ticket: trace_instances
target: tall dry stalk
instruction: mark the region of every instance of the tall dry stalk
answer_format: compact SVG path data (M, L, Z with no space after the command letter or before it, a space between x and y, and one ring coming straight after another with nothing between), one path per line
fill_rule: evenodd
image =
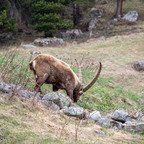
M75 121L75 142L77 142L78 138L78 129L80 125L81 120L78 118L76 118Z

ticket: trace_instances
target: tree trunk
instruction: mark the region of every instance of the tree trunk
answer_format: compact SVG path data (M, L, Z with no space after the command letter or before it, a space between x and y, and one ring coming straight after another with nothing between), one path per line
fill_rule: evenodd
M80 16L79 9L79 5L78 4L74 4L73 2L73 21L74 27L79 28L79 20Z
M116 17L119 21L122 16L122 10L123 0L117 0L117 4Z

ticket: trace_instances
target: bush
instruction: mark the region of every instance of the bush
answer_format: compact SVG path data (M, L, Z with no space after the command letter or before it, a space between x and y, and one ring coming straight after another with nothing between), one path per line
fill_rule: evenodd
M9 11L5 8L1 8L0 11L0 30L3 32L11 32L9 31L14 32L18 31L17 30L17 22L16 18L8 18L7 11Z

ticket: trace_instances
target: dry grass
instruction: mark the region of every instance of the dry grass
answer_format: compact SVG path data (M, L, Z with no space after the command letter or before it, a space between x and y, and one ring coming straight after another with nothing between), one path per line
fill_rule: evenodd
M39 143L43 141L45 139L49 137L52 137L53 139L57 139L66 143L75 143L75 135L76 131L75 128L75 124L73 120L59 112L55 112L50 110L47 110L41 107L41 109L37 110L30 111L24 108L23 105L18 102L14 102L10 101L6 98L8 96L7 95L1 95L0 104L1 102L0 110L0 121L2 124L0 130L0 131L5 128L13 133L23 135L26 133L31 133L37 137L33 137L30 135L18 142L21 143ZM80 127L79 125L77 133L78 131L77 143L83 144L84 143L109 143L107 144L116 143L143 143L143 138L136 134L134 138L132 134L122 130L112 129L108 129L102 128L99 126L90 122L86 123L81 121ZM98 135L95 131L98 130L102 130L107 134L103 136ZM16 141L17 137L12 138ZM3 133L1 133L1 136L3 136Z

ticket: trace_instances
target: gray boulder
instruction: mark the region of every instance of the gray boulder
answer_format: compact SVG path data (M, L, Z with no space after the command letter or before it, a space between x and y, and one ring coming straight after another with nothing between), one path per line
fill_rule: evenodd
M56 46L62 45L64 43L63 39L57 38L47 38L43 39L37 39L34 41L34 45L42 47Z
M69 107L70 105L70 103L67 97L62 94L58 92L53 92L49 93L43 96L42 100L49 101L51 101L58 105L60 108L63 108L64 106Z
M102 118L100 119L99 119L97 123L102 126L108 128L112 127L111 126L111 121L113 121L113 120L106 118Z
M65 109L64 110L64 114L68 115L68 116L80 118L80 119L85 118L85 112L83 108L79 107L72 106L70 107L69 107Z
M142 60L138 62L133 65L134 69L138 71L144 71L144 60Z
M18 85L17 86L13 84L7 84L2 81L0 81L0 91L2 91L6 93L13 93L13 92L18 90L22 87Z
M127 123L129 124L124 124L124 128L128 131L131 131L136 132L140 134L142 134L144 131L144 123Z
M114 120L110 122L111 126L114 127L119 128L117 129L122 129L123 128L123 124L120 122L114 121Z
M100 118L101 120L101 115L99 111L92 111L94 112L90 113L89 118L90 121L97 122Z
M135 11L129 11L122 19L132 22L133 22L137 21L138 17L138 13Z
M102 126L108 128L115 127L119 129L122 129L123 127L122 123L120 122L115 121L107 118L102 118L100 119L99 119L97 123Z
M130 117L127 112L120 110L116 110L112 115L112 119L118 121L123 122L130 121Z
M26 45L22 44L21 47L27 49L32 49L37 48L33 45L29 44L24 44Z
M40 101L44 106L45 104L45 107L49 109L49 108L55 111L60 110L60 107L58 105L51 101L41 100Z
M103 36L102 36L97 39L99 40L105 40L107 39Z
M68 30L65 32L61 32L59 35L60 38L65 39L72 39L83 34L83 32L79 29L71 29L73 30Z
M35 97L36 92L34 92L26 90L21 90L17 92L19 96L20 99L24 101L31 99L34 95ZM39 100L41 100L40 93L37 93L36 98Z

